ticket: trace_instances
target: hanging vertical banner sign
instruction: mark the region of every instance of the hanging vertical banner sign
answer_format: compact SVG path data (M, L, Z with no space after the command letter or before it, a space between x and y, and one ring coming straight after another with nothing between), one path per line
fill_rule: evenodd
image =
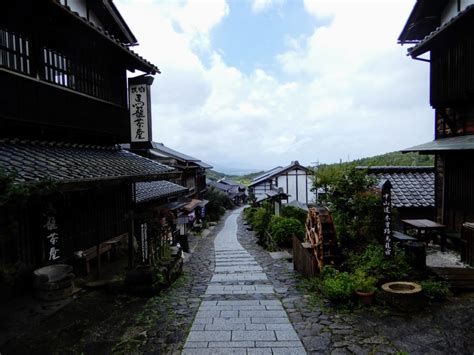
M131 142L145 142L149 141L150 135L150 129L149 125L150 119L150 113L149 92L148 94L149 86L145 83L141 84L129 85L130 114L131 134Z
M140 226L140 235L142 263L146 263L148 262L149 254L148 243L147 228L147 224L143 222Z
M387 257L391 257L393 252L392 245L392 234L391 221L392 217L391 212L391 184L389 180L387 180L381 185L382 196L383 216L384 220L383 225L384 249L384 255Z
M43 214L43 222L42 226L43 232L45 236L45 245L46 253L45 258L47 263L53 263L62 256L60 255L59 240L59 231L57 223L56 215L53 211L49 211Z

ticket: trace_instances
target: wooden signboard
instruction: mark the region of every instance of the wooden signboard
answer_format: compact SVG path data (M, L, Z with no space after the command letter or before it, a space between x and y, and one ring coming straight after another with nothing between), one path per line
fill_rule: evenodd
M383 215L383 231L384 249L384 253L385 257L391 257L393 253L392 236L392 230L391 195L391 190L392 186L389 180L386 180L380 184L382 197Z

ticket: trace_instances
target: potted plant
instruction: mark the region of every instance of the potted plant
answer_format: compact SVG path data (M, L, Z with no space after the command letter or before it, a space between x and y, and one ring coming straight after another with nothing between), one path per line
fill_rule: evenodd
M353 285L355 292L359 298L360 303L366 305L371 304L373 300L375 290L376 278L372 276L366 274L363 270L357 269L352 276Z

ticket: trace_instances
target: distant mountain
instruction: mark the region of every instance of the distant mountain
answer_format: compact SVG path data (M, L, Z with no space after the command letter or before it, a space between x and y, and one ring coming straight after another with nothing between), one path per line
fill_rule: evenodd
M417 153L408 153L404 154L400 152L392 152L384 154L371 157L363 158L355 160L348 162L334 163L330 164L320 164L319 167L321 168L325 167L338 166L347 166L351 165L360 166L434 166L434 155L421 155Z
M241 175L237 175L227 174L213 170L208 170L206 173L207 178L214 180L217 180L225 178L229 179L244 185L248 186L253 178L263 173L264 171L257 172L253 172L249 174Z
M218 164L212 164L214 168L214 170L226 175L233 176L239 176L252 173L255 172L255 169L237 168L231 167L221 166Z
M321 164L321 167L325 166L338 165L377 166L434 166L434 156L430 155L422 155L415 153L410 153L404 154L400 152L392 152L384 154L355 160L348 162L329 164ZM220 169L219 167L215 167L216 170L208 170L206 176L211 179L216 180L227 178L247 186L249 185L253 178L265 172L263 171L256 172L253 170L248 169L226 168Z
M408 153L404 154L400 152L392 152L381 155L355 160L349 163L361 166L434 166L434 155L421 155L417 153Z

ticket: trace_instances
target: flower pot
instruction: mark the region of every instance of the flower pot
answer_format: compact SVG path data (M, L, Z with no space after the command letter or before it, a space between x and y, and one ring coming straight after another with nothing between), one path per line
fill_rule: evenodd
M374 296L374 291L365 292L359 291L355 291L358 296L360 304L367 305L373 304L372 303Z

